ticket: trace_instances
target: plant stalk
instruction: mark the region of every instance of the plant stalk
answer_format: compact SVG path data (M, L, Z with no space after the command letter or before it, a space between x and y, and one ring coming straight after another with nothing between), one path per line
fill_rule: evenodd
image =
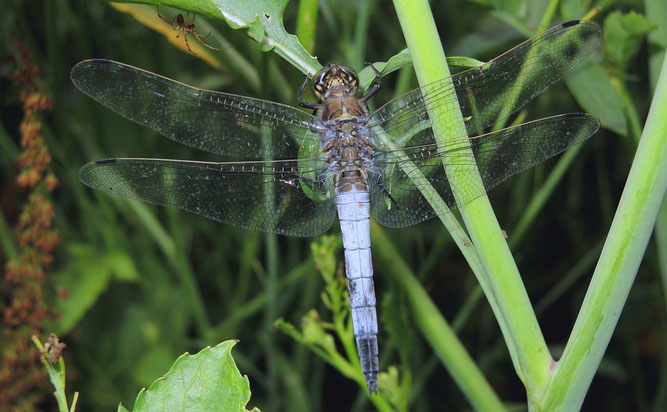
M488 279L479 279L501 328L516 370L526 387L530 399L535 396L547 385L552 360L516 265L489 202L488 197L484 195L469 203L461 209L461 214ZM419 82L423 86L450 76L440 38L427 1L394 0L394 4L411 54ZM433 122L433 129L436 140L442 145L449 136L455 138L468 135L460 111L452 115L442 105L438 107L426 107ZM450 184L454 187L484 187L480 176L458 176L446 165L452 163L452 159L445 159L445 166ZM469 148L464 148L451 155L472 157ZM457 104L456 97L452 92L452 104Z
M608 344L624 305L642 259L667 187L667 57L663 62L661 72L643 133L614 219L580 311L562 357L557 363L554 376L540 405L543 410L578 410L581 406L587 391Z

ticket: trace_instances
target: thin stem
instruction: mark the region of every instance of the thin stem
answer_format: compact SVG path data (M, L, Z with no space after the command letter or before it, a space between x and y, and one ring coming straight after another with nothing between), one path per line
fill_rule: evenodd
M311 54L314 52L317 26L318 6L318 0L300 0L297 17L296 34L299 40L306 50Z
M474 310L482 299L483 295L482 288L477 284L468 295L465 300L459 311L452 322L452 327L454 331L458 333L463 327L470 318L474 312Z
M512 232L509 241L510 245L514 247L520 242L528 229L538 214L542 209L565 174L583 146L578 145L571 148L560 157L556 166L552 169L547 178L534 195L522 213L521 217L515 228Z
M54 394L57 401L59 412L68 412L68 408L65 389L65 365L62 357L58 357L57 362L53 365L48 362L47 358L44 354L40 357L49 377L51 382L55 389ZM44 346L34 334L31 338L33 342L42 353L46 352ZM75 394L75 400L73 404L74 405L79 395Z
M536 32L541 33L547 29L557 9L560 0L550 0L546 10Z
M579 280L588 273L590 269L594 264L597 257L598 257L602 247L602 242L594 246L575 264L564 274L554 286L549 289L549 290L535 306L535 310L537 314L541 314L547 310L555 301L565 295L567 291L571 290L572 286Z
M360 4L355 24L354 35L353 33L354 38L351 43L350 52L350 63L355 67L361 67L364 63L363 57L365 54L367 43L367 39L369 31L368 27L370 19L374 10L377 10L375 0L366 0Z
M638 112L637 113L636 107L628 91L624 79L618 78L614 81L612 81L620 95L622 99L624 112L628 121L629 132L633 139L638 143L642 134L642 130Z

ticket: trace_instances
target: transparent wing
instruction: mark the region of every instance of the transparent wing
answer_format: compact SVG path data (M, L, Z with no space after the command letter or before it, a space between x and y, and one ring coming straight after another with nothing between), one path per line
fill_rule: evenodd
M480 67L467 70L452 77L453 89L444 79L406 93L396 98L374 112L369 121L369 128L381 128L386 135L401 146L407 146L413 130L425 122L430 122L426 107L441 106L447 114L460 109L450 99L455 92L470 136L481 134L486 128L516 112L536 96L561 79L565 74L584 60L600 43L601 31L598 25L590 21L578 20L559 25L519 45ZM376 142L381 148L383 142ZM444 123L445 118L437 120Z
M74 84L83 92L120 115L152 129L174 141L205 151L226 156L252 158L264 158L269 154L275 159L296 158L301 145L317 148L319 144L316 129L319 122L316 118L293 107L263 100L198 89L134 67L109 60L97 59L81 62L74 66L70 75Z
M462 143L461 139L451 141L441 151L433 141L433 136L430 128L424 129L415 135L416 140L428 143L399 150L383 152L375 158L373 168L369 174L371 179L370 185L371 207L375 219L382 225L395 228L409 226L434 217L435 213L422 193L423 188L432 187L451 209L463 206L510 177L586 140L598 130L600 121L594 116L583 113L573 113L538 120L468 139L475 157L454 153ZM471 182L455 186L448 180L447 173L455 173L463 183L467 174L475 173L478 167L484 186L480 188ZM446 163L448 172L444 172ZM460 200L458 205L455 198Z
M221 163L155 159L118 159L101 160L84 166L79 173L80 180L89 187L155 204L179 208L215 220L245 229L294 236L314 236L325 231L332 225L335 215L335 206L332 180L322 171L323 163L318 160L298 161L250 162Z

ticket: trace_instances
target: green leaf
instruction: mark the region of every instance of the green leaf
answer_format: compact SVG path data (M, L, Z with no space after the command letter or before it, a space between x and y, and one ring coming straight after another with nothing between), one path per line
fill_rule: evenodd
M407 48L393 56L385 62L374 62L373 67L380 72L383 76L393 72L399 69L412 64L412 62L409 51ZM365 90L369 88L371 84L375 81L376 75L370 66L366 66L359 74L360 84L360 89Z
M393 56L385 62L377 62L373 63L373 67L377 70L384 76L400 69L412 65L412 61L409 50L406 48ZM465 67L463 68L477 67L485 64L477 59L466 57L454 56L447 58L447 62L450 67ZM359 74L360 84L360 90L367 90L376 79L376 75L370 66L366 66Z
M64 289L66 297L57 301L56 308L62 316L51 327L62 335L67 334L81 319L102 293L106 290L110 280L114 278L127 282L136 282L139 278L138 272L130 256L122 251L102 252L88 245L74 244L68 247L69 263L63 270L55 274L56 284Z
M208 347L194 355L185 354L178 358L167 374L153 382L149 389L143 389L136 398L134 411L152 411L156 410L207 411L211 410L224 411L246 411L245 406L249 402L251 393L247 376L241 376L231 354L231 349L237 341L229 340L219 344L215 348Z
M635 12L631 12L624 14L618 11L614 11L605 18L603 34L605 47L608 57L623 69L627 63L638 51L645 36L656 27L652 22L642 15Z
M460 56L453 56L451 57L447 57L447 62L450 67L471 68L478 67L483 65L486 63L479 60L473 58Z
M213 0L213 2L221 12L228 25L234 29L247 28L249 36L258 42L262 51L268 51L273 50L305 74L312 75L322 67L315 57L311 56L300 43L295 35L287 33L283 24L283 14L288 0L263 0L247 1L225 0Z
M585 66L570 74L565 79L569 89L579 104L585 111L593 113L600 118L602 126L621 135L627 135L627 124L626 117L623 110L623 102L621 97L613 86L603 69L598 64L590 63Z

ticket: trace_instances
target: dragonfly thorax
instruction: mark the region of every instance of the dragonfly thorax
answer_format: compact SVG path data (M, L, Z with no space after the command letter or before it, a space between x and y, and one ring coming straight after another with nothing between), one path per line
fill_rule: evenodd
M349 120L360 120L367 117L368 111L366 105L357 98L352 96L346 96L342 97L330 97L322 103L318 112L318 116L323 120L345 122ZM354 125L349 123L340 123L338 127L347 128L354 127Z
M367 175L365 170L372 166L372 145L363 133L357 133L364 130L363 128L355 129L350 133L346 133L339 129L336 137L325 146L326 159L330 166L330 170L335 171L335 176L334 181L337 188L342 184L356 182L367 182Z
M347 146L342 149L341 154L342 159L346 162L351 163L349 162L354 162L359 156L357 149L353 146Z

